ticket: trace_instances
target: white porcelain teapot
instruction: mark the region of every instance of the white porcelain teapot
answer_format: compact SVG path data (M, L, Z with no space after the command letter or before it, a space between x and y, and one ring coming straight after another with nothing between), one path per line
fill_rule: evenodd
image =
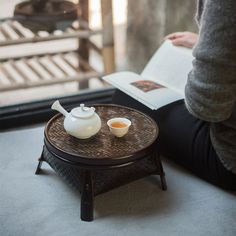
M94 107L88 108L90 107L85 107L84 104L80 104L80 107L73 108L69 114L61 105L58 100L52 104L51 108L60 112L61 113L65 116L64 123L64 128L68 134L80 139L85 139L89 138L99 132L99 131L101 127L101 120L97 113L96 114L95 109Z

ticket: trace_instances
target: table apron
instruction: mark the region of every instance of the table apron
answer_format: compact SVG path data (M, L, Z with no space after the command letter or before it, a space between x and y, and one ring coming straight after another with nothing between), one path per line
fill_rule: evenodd
M148 154L145 150L145 155L135 159L128 162L123 163L119 164L98 165L87 165L83 163L75 162L73 162L62 157L50 150L46 147L43 148L47 148L47 151L59 161L60 161L66 164L66 165L80 169L86 170L90 170L94 169L99 170L106 170L111 169L120 168L124 167L129 166L139 161L140 159L140 161L144 158L145 158L150 155L150 157L153 153L152 149ZM156 153L156 156L158 156L160 155Z

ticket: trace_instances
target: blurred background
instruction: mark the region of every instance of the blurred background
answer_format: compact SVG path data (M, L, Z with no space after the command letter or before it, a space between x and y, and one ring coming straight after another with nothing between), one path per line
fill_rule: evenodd
M14 0L0 0L0 107L58 96L63 96L106 88L108 85L101 80L102 75L116 71L127 70L140 73L149 59L159 46L166 34L176 31L189 31L198 32L194 19L196 8L196 0L79 0L31 0L26 1ZM72 5L64 4L69 1ZM69 19L65 17L68 12Z

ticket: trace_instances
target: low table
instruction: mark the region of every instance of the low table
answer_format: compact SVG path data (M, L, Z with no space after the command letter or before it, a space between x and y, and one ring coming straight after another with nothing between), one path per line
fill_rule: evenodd
M85 221L93 221L93 208L94 196L100 193L105 192L113 188L145 176L153 174L160 175L162 189L166 191L166 185L165 176L159 154L155 144L158 134L158 128L154 120L148 116L134 109L116 105L94 105L97 113L100 117L102 122L101 130L96 135L89 139L81 140L68 135L63 128L63 123L64 117L59 114L53 117L47 124L45 130L44 148L35 173L39 175L41 168L42 162L45 161L61 176L72 186L81 191L81 219ZM125 117L131 120L132 124L128 132L124 137L120 138L113 136L110 132L106 122L110 119L116 117Z

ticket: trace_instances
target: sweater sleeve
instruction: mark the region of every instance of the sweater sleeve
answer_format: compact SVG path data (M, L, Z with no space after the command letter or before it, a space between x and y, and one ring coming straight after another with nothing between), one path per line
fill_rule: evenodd
M185 89L185 104L190 113L200 119L212 122L219 122L225 120L231 116L236 99L236 0L205 0L204 9L201 18L199 35L199 39L197 44L193 51L195 59L193 62L193 69L189 74L187 83Z

